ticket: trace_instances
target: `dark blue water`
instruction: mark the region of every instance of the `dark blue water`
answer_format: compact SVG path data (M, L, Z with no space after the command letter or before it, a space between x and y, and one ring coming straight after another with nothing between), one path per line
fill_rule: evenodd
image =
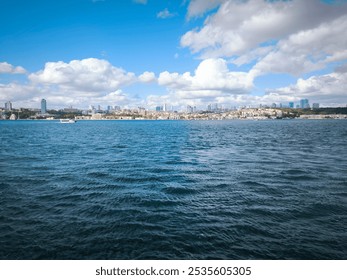
M81 121L74 124L63 124L53 121L0 121L0 259L347 259L347 122L328 120L317 121L299 120L277 121Z

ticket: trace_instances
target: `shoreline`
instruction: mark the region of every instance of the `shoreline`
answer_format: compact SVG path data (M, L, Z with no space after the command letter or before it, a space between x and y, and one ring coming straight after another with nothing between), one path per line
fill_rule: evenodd
M75 119L76 122L93 121L269 121L302 120L347 120L347 115L343 117L337 116L339 117L320 117L322 118L317 117L309 118L309 117L287 118L265 118L267 119L261 118L260 119L254 118L246 118L224 119L171 119ZM0 119L0 123L2 121L14 122L12 121L40 121L55 122L59 122L60 124L60 119L24 119L14 120L4 119Z

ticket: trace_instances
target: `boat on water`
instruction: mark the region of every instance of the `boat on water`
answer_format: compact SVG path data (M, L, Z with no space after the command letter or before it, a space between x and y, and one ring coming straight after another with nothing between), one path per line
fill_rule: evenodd
M76 123L76 120L72 119L60 119L60 123Z

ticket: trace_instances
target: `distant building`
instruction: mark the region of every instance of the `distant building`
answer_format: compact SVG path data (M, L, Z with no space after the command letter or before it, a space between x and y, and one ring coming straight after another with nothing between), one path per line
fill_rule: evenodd
M272 103L271 108L276 108L276 103Z
M142 115L145 115L146 113L146 109L143 107L138 107L138 113Z
M313 109L318 109L320 106L320 104L318 103L313 103L312 106Z
M81 111L79 109L75 108L74 109L71 105L69 108L64 108L62 111L65 113L78 113Z
M101 120L103 118L103 114L99 113L95 113L97 114L92 114L91 119L94 120Z
M289 102L288 106L289 104L289 108L294 108L294 102Z
M209 104L207 107L207 111L214 112L216 112L222 109L220 108L219 107L217 103L213 104Z
M300 107L301 109L305 109L310 108L309 104L309 100L307 99L301 99L300 102Z
M45 99L42 99L41 102L41 114L46 114L47 112L47 103Z
M159 112L162 111L163 111L163 106L156 106L155 111Z
M187 104L186 112L189 113L193 113L194 109L192 106L188 105Z
M5 103L5 110L10 111L12 110L12 103L9 101Z

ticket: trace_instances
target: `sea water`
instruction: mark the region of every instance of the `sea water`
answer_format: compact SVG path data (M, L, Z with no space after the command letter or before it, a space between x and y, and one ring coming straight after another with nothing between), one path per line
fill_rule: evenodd
M74 124L61 124L57 121L0 121L0 259L347 259L347 120L271 120L266 121L80 121Z

